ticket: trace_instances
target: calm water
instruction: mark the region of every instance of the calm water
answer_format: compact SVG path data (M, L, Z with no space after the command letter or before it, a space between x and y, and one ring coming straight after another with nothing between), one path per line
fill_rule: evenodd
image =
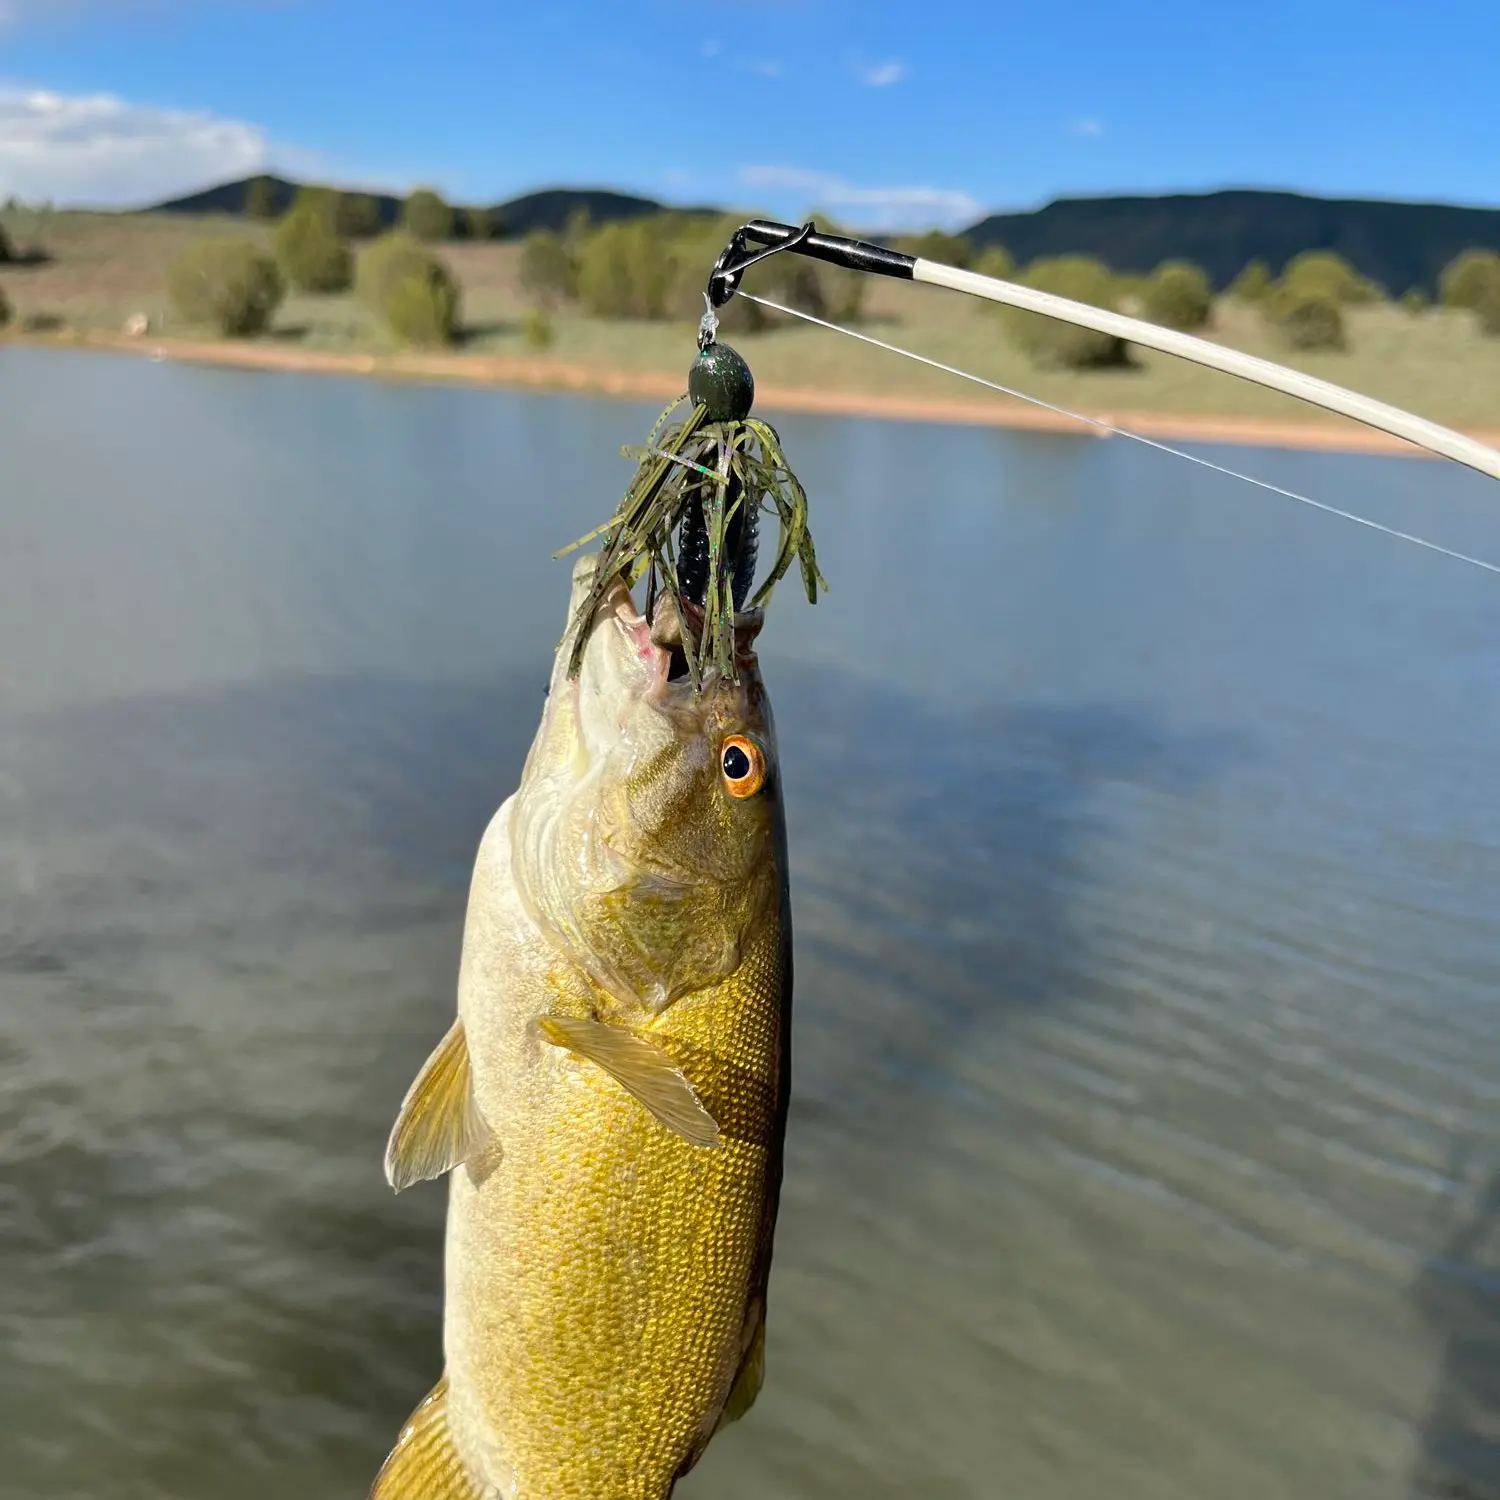
M798 933L796 1089L764 1395L679 1491L688 1500L1203 1500L1500 1495L1500 929L1500 588L1494 579L1122 442L789 418L782 435L812 494L828 600L779 599L762 652L783 735ZM468 864L487 817L516 781L565 611L566 569L547 554L609 513L653 411L626 404L178 368L14 349L0 353L0 1487L11 1500L359 1500L405 1415L439 1372L441 1190L389 1195L379 1158L400 1095L450 1017ZM1258 452L1230 456L1268 477L1500 558L1500 488L1438 464Z

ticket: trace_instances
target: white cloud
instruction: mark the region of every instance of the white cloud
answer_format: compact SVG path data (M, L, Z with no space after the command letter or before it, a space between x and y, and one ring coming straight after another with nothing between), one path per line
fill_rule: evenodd
M906 75L906 66L896 59L869 67L861 68L859 72L862 83L867 87L876 88L888 87L902 81Z
M258 126L201 112L165 109L129 102L107 94L69 96L43 90L0 87L0 199L14 195L27 201L50 200L60 204L141 205L264 168L269 148L266 133Z
M1098 137L1104 135L1104 124L1097 119L1083 118L1070 122L1068 129L1071 134L1084 137Z
M784 75L784 65L777 59L750 59L745 66L750 72L766 78L778 79Z
M770 165L751 165L740 170L740 181L747 187L798 195L800 206L813 203L831 210L845 210L860 228L888 230L962 224L974 220L982 211L982 205L966 192L927 186L859 187L833 175L798 168Z

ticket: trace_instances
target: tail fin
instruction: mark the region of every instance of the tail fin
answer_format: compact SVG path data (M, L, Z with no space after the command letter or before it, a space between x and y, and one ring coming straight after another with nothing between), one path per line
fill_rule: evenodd
M475 1483L453 1446L448 1427L447 1410L448 1382L445 1375L411 1415L372 1487L368 1500L486 1500L486 1489Z

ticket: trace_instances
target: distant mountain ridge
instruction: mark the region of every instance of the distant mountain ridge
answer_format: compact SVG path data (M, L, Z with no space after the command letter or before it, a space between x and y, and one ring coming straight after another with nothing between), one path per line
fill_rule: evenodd
M1328 199L1288 192L1236 189L1199 194L1057 199L1036 211L988 216L965 231L977 245L1002 244L1021 264L1040 256L1091 253L1121 272L1148 272L1166 258L1194 261L1221 290L1254 258L1266 261L1274 275L1296 254L1313 249L1336 252L1395 296L1414 286L1434 291L1440 271L1462 250L1478 247L1500 249L1500 209L1375 200Z
M485 207L500 213L507 235L524 234L539 228L561 231L572 214L583 208L595 224L641 217L663 211L666 206L652 199L601 188L550 188L531 192L510 200ZM147 212L198 214L215 213L244 214L252 177L221 184L152 206ZM269 174L271 199L278 213L286 211L304 185ZM389 228L399 220L402 199L394 195L371 192L367 193L376 203L381 223ZM685 212L715 212L710 209L689 209Z
M1265 260L1275 274L1294 256L1306 250L1333 250L1394 295L1416 286L1433 292L1442 269L1462 250L1477 247L1500 249L1500 208L1319 197L1289 192L1233 188L1209 193L1057 199L1034 211L989 215L964 232L979 245L1003 244L1021 264L1041 256L1091 253L1121 272L1148 272L1165 259L1182 258L1200 265L1221 290L1253 259ZM577 210L586 209L592 222L605 223L650 215L669 206L649 198L602 188L555 188L531 192L491 207L500 213L508 236L541 228L560 230ZM250 179L240 179L157 205L150 212L243 214ZM280 211L292 202L301 185L271 176L273 200ZM372 194L384 225L398 221L401 200L390 194ZM713 213L709 207L685 212Z

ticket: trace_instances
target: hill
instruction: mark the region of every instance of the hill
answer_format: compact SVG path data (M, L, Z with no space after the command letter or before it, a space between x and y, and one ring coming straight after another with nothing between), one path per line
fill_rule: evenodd
M553 188L532 192L493 206L500 214L508 234L523 234L538 228L560 231L574 212L584 209L595 224L644 216L662 211L666 205L651 199L600 188ZM251 177L221 184L152 206L147 212L193 214L244 214ZM270 175L272 198L278 212L284 211L295 198L302 184ZM394 195L373 193L383 225L394 225L398 219L402 200ZM687 212L714 212L694 209Z
M1033 212L988 216L966 232L979 245L1002 244L1022 263L1041 255L1094 254L1118 271L1148 272L1164 259L1182 257L1202 266L1222 290L1251 259L1264 259L1276 273L1295 255L1306 250L1333 250L1396 295L1415 285L1433 291L1442 268L1460 251L1477 246L1500 248L1500 209L1356 199L1326 199L1285 192L1231 190L1195 195L1058 199Z

